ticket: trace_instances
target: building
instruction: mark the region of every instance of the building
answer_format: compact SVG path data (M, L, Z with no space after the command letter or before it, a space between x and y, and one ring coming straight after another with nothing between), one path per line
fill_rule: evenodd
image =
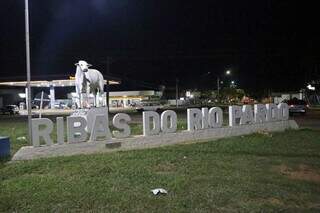
M283 102L285 100L289 100L295 98L302 100L306 99L305 98L305 94L303 90L298 91L300 92L293 92L295 91L287 92L274 92L271 94L271 98L272 97L274 101L273 102L277 104Z

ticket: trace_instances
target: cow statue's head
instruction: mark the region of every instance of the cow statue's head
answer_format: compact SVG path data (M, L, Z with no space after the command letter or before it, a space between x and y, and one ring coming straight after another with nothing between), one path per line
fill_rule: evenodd
M81 71L86 72L87 72L90 66L92 66L92 65L87 63L86 61L82 60L79 61L79 62L75 64L76 66L80 68Z

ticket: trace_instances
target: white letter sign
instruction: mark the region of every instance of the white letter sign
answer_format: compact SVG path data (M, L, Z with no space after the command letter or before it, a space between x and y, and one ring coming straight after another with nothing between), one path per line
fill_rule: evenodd
M237 125L238 121L240 121L242 114L242 110L240 106L229 106L229 125L230 127L235 126Z
M254 107L254 113L255 123L262 123L266 122L267 116L267 110L266 105L262 104L255 104Z
M163 133L174 133L176 131L177 127L177 115L174 111L170 110L165 110L161 115L161 129ZM170 124L168 128L168 119Z
M208 122L210 127L213 128L218 128L222 126L223 122L223 112L221 108L217 107L214 107L209 110L209 117Z
M158 113L153 111L147 111L143 112L143 135L146 136L154 135L159 134L160 130L160 117ZM153 126L151 130L150 128L150 120L152 120L152 121Z
M192 109L187 109L187 119L188 131L192 131L201 129L202 127L202 111L200 109L194 108L190 108Z
M41 136L47 145L52 145L52 140L50 136L53 130L53 123L50 119L46 118L39 118L37 119L32 119L31 123L32 129L32 138L33 146L36 147L40 146L40 138ZM40 129L40 126L44 127Z
M279 120L283 120L284 121L289 119L289 108L287 104L285 103L281 103L278 105L279 113Z
M252 124L254 120L253 115L252 107L249 105L244 105L242 108L242 113L241 117L240 122L241 125L248 124Z
M68 143L75 143L82 142L86 141L87 137L87 133L85 130L87 123L84 117L67 117L67 133ZM80 125L75 126L75 123L79 124L80 122Z
M95 117L93 125L91 131L90 140L91 142L96 141L97 141L98 137L104 137L104 139L111 139L111 134L108 125L108 118L103 114L97 114Z
M276 121L278 120L279 112L278 108L276 104L268 104L266 105L267 111L267 121L270 122Z
M114 127L118 128L119 129L123 130L122 132L118 131L113 131L113 135L117 138L125 138L130 136L131 132L130 126L128 124L131 120L130 116L128 114L122 113L117 113L113 118L113 123Z

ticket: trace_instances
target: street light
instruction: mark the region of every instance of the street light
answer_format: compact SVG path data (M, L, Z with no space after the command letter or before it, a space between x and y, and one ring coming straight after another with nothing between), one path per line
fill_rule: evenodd
M218 97L220 93L220 78L221 77L217 76L217 93ZM231 70L227 70L225 73L225 75L231 75Z
M28 131L29 143L33 144L32 143L32 137L31 118L31 87L30 82L31 78L30 65L30 48L29 29L29 7L28 0L25 0L25 30L26 48L26 65L27 79L27 83L26 88L27 86L27 92L26 96L27 100L28 120Z
M219 75L215 75L217 78L217 96L219 96L220 92L220 83L224 83L221 81L220 82L220 77ZM231 75L231 70L226 70L224 74L228 76ZM201 77L205 77L206 76L211 75L211 72L207 72L207 73L201 76Z
M233 79L230 83L230 87L233 88L235 88L236 87L235 82Z
M310 90L315 91L315 87L310 84L306 87Z

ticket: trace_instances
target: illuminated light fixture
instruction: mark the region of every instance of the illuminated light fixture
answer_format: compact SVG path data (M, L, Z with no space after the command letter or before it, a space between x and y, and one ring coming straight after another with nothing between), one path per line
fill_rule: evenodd
M313 90L314 92L315 88L315 87L310 84L306 87L310 90Z
M230 69L229 71L228 69L226 72L226 75L230 75L231 73Z
M26 94L24 93L20 93L17 95L21 98L26 98Z

